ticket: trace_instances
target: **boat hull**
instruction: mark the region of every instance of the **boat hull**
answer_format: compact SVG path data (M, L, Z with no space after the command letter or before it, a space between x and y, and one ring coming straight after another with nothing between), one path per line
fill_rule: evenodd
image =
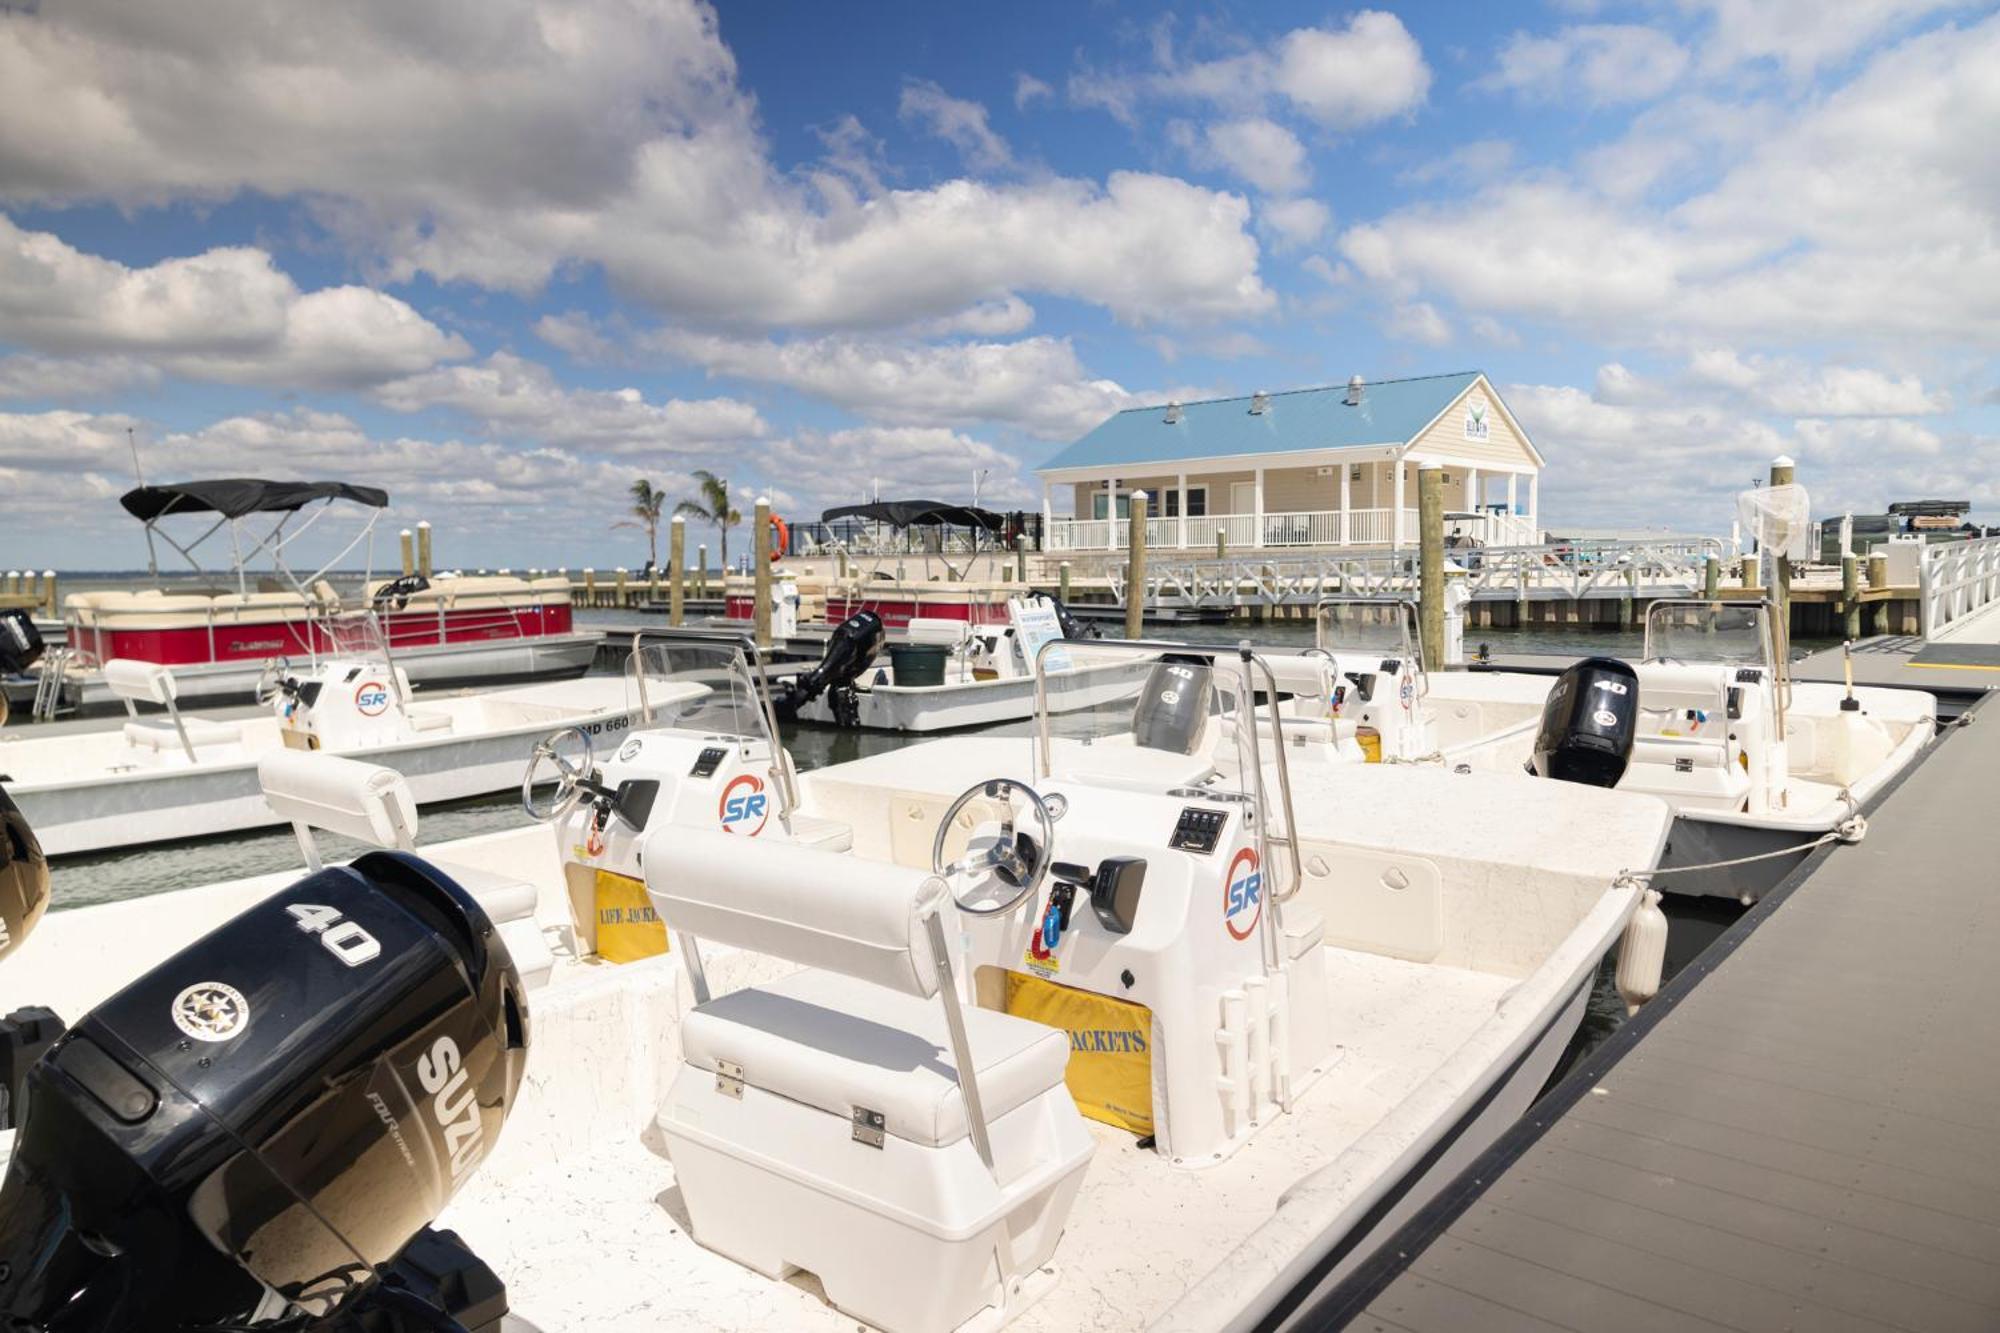
M868 686L857 689L858 726L863 729L924 733L1026 720L1035 712L1035 683L1032 676L1001 680L953 682L937 686ZM1050 711L1060 713L1109 703L1134 694L1140 682L1128 672L1109 670L1101 682L1080 684L1076 676L1063 676L1061 689L1050 696ZM799 720L829 726L838 725L823 695L798 709Z

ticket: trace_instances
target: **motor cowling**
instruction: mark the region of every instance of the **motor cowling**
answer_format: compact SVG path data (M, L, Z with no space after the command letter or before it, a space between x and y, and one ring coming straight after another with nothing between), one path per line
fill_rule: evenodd
M886 629L880 615L865 609L848 616L830 635L821 660L809 671L785 683L773 696L773 706L782 714L789 717L799 708L829 690L847 687L863 674L881 652L886 640Z
M1193 753L1200 742L1214 698L1213 668L1206 658L1171 654L1153 664L1134 710L1135 743L1139 746L1184 755Z
M1529 767L1539 777L1612 788L1622 779L1631 755L1636 734L1639 697L1638 676L1632 667L1616 658L1594 657L1575 662L1560 675L1545 701Z
M16 608L0 611L0 675L20 674L40 660L45 650L45 643L29 612Z
M48 862L30 825L4 788L0 785L0 960L19 948L43 916L49 902L50 878Z
M26 1112L0 1193L0 1306L11 1330L76 1331L250 1324L340 1311L442 1210L495 1142L519 1088L527 1044L527 1011L519 977L492 923L466 891L414 855L378 852L310 876L238 915L97 1006L54 1045L29 1074Z

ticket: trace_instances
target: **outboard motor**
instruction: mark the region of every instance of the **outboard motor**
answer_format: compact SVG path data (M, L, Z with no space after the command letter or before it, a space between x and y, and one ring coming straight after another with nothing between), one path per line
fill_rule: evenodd
M1594 657L1575 662L1561 674L1546 700L1528 769L1537 776L1609 788L1616 786L1624 774L1634 746L1639 700L1638 676L1632 667L1616 658Z
M406 574L377 588L371 600L373 609L377 611L400 611L405 609L411 596L430 587L430 581L424 574Z
M28 611L19 608L0 611L0 676L22 674L42 657L45 645L41 635Z
M1193 753L1198 744L1210 712L1214 691L1212 666L1206 657L1170 653L1153 665L1134 711L1135 742L1138 746L1185 755Z
M32 829L5 789L0 785L0 961L19 947L43 916L49 901L50 877L48 864Z
M773 709L786 720L795 719L798 709L827 692L836 722L845 727L858 723L858 708L852 696L852 686L882 651L887 634L881 617L874 611L864 609L849 616L831 633L821 661L809 671L784 683L773 695Z
M468 1328L448 1311L397 1316L427 1284L402 1277L406 1246L419 1274L434 1273L450 1234L425 1231L494 1144L521 1083L528 1017L519 976L491 921L464 890L414 855L373 851L347 867L329 867L246 910L98 1005L50 1048L29 1076L26 1112L0 1192L0 1328L43 1333L265 1326L300 1328L382 1309L394 1328ZM395 1261L396 1281L376 1280ZM471 1328L498 1327L482 1315Z
M1095 639L1101 637L1099 629L1075 616L1060 598L1048 593L1040 593L1039 596L1053 607L1064 638L1072 640Z

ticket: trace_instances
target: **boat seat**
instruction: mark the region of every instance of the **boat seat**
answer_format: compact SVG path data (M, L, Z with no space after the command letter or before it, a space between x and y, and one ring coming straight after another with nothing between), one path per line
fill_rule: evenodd
M146 719L127 722L122 729L126 741L137 748L160 752L179 753L182 747L179 735L171 720ZM186 730L189 744L198 749L211 746L233 745L241 742L242 724L217 722L193 716L183 716L181 721Z
M853 826L849 823L820 816L795 813L791 817L791 841L795 844L831 852L847 852L853 847Z
M405 717L413 731L420 733L447 732L452 729L453 720L449 712L419 707L405 708Z
M714 1073L720 1061L739 1067L745 1083L847 1119L855 1105L880 1111L888 1136L932 1147L947 1147L968 1134L964 1102L952 1064L944 1012L939 1004L821 970L807 969L780 981L738 991L697 1008L683 1020L682 1041L687 1064ZM993 1010L969 1008L964 1012L979 1091L987 1119L995 1119L1063 1084L1070 1047L1062 1030Z
M528 990L535 990L546 984L553 971L554 958L535 916L539 893L532 883L507 874L434 858L432 864L471 895L494 924Z

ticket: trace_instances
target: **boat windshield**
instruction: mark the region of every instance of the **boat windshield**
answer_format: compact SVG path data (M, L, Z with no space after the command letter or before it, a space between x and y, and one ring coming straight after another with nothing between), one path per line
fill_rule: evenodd
M1118 641L1058 640L1044 645L1036 657L1035 773L1038 780L1063 778L1248 804L1263 815L1257 822L1267 865L1285 864L1290 873L1279 882L1297 885L1290 781L1277 702L1283 695L1268 663L1247 648ZM1288 851L1280 863L1269 854L1280 846Z
M1330 653L1379 654L1421 664L1419 657L1416 605L1408 600L1338 598L1321 601L1316 608L1316 647Z
M1644 661L1692 663L1704 662L1763 667L1776 671L1777 662L1769 604L1761 601L1729 602L1697 600L1661 600L1653 603L1647 612L1643 654Z
M780 794L780 816L787 826L797 806L796 776L779 741L762 657L749 639L722 631L644 630L634 635L625 673L627 707L638 713L640 728L692 731L716 740L740 745L747 760L769 757L773 784Z

